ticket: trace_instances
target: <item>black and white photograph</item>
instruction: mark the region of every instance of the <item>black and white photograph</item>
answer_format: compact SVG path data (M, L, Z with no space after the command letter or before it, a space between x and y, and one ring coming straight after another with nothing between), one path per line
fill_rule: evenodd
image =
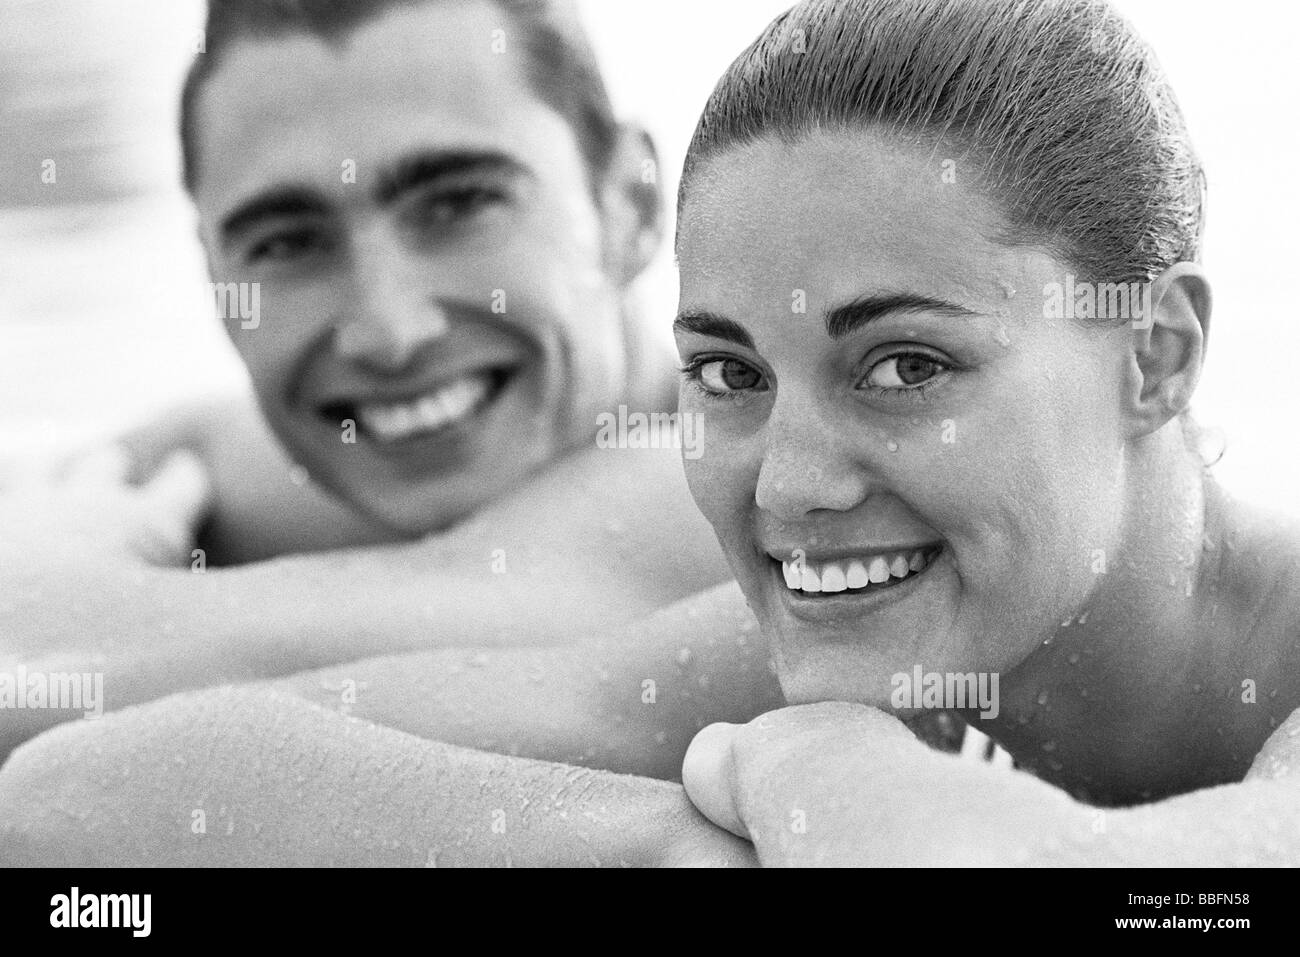
M143 939L164 916L145 869L183 869L154 886L223 869L773 868L954 869L1128 874L1078 913L1116 937L1169 928L1249 941L1253 911L1242 873L1300 865L1300 396L1294 391L1300 327L1286 305L1298 253L1296 11L1269 0L130 0L0 0L0 873L56 869L62 889L25 922Z

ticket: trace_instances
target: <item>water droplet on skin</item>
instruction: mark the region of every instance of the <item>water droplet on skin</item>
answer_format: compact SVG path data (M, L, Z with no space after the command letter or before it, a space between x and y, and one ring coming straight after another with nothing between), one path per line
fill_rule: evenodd
M1003 347L1010 347L1011 340L1007 329L1005 325L1000 324L995 336L995 340Z
M1042 706L1047 704L1048 698L1048 694L1044 691L1039 694L1036 700L1038 705Z
M1001 288L1006 299L1013 299L1016 295L1016 290L1012 284L1008 281L1003 279L998 281Z
M1061 627L1066 628L1070 627L1073 622L1073 618L1068 618L1061 622Z
M892 453L896 453L899 451L899 447L898 443L890 439L887 443L888 450Z
M1269 694L1269 698L1271 699L1276 697L1278 693L1277 689L1273 689Z
M1089 615L1089 611L1085 611L1081 613L1076 622L1080 625L1086 624Z
M1050 637L1045 638L1043 642L1044 645L1050 645L1053 640L1053 636L1048 636Z
M911 424L916 427L919 427L922 423L922 419L919 417L913 417L911 420Z
M1042 744L1042 750L1045 752L1050 753L1054 751L1056 747L1056 742L1052 741L1047 741Z

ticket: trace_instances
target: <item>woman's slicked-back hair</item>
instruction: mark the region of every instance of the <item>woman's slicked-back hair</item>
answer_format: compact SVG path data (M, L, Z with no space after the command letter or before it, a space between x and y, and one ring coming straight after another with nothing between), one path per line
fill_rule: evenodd
M570 122L595 182L608 170L618 138L618 125L594 52L579 22L572 0L487 0L504 15L503 25L518 29L528 64L528 75L536 96ZM180 125L184 179L187 190L194 193L198 172L197 140L198 96L206 80L218 67L226 51L240 39L266 40L301 33L340 43L353 31L395 8L437 3L441 0L209 0L203 51L198 54L186 80L182 95Z
M773 22L727 70L707 103L688 153L679 202L684 206L694 175L710 158L765 136L793 142L814 132L874 128L946 151L996 201L1013 229L1003 242L1044 245L1092 281L1148 281L1176 262L1199 259L1205 180L1175 97L1150 49L1104 0L805 0Z

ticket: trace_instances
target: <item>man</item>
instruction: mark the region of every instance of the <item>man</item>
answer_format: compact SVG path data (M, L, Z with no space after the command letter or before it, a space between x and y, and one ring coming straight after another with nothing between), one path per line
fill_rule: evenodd
M347 2L222 0L211 6L205 47L186 86L182 127L186 171L215 285L226 293L226 327L248 368L263 416L282 452L248 410L220 409L129 437L133 462L111 455L81 461L69 479L32 495L1 499L6 605L0 611L0 671L103 673L107 709L148 701L177 690L279 676L370 656L449 646L555 645L614 629L729 578L711 533L689 500L676 450L598 450L590 438L598 414L623 406L650 411L675 406L669 359L635 315L633 285L659 243L661 223L653 155L645 136L614 121L586 42L563 4L453 0ZM33 708L6 714L0 753L74 712ZM181 445L199 454L202 464L168 455ZM724 618L744 607L733 593Z

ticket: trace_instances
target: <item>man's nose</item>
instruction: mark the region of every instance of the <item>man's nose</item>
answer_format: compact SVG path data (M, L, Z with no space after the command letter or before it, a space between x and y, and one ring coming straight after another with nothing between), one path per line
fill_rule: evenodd
M340 357L384 371L396 371L408 364L423 348L446 335L449 328L448 318L435 293L427 287L428 270L397 249L372 247L358 254L354 267L351 294L336 329L335 348Z
M756 506L782 521L797 521L818 510L848 511L861 504L872 491L873 482L867 464L859 461L844 444L841 431L819 418L812 409L777 404L768 419L766 440L755 493Z

